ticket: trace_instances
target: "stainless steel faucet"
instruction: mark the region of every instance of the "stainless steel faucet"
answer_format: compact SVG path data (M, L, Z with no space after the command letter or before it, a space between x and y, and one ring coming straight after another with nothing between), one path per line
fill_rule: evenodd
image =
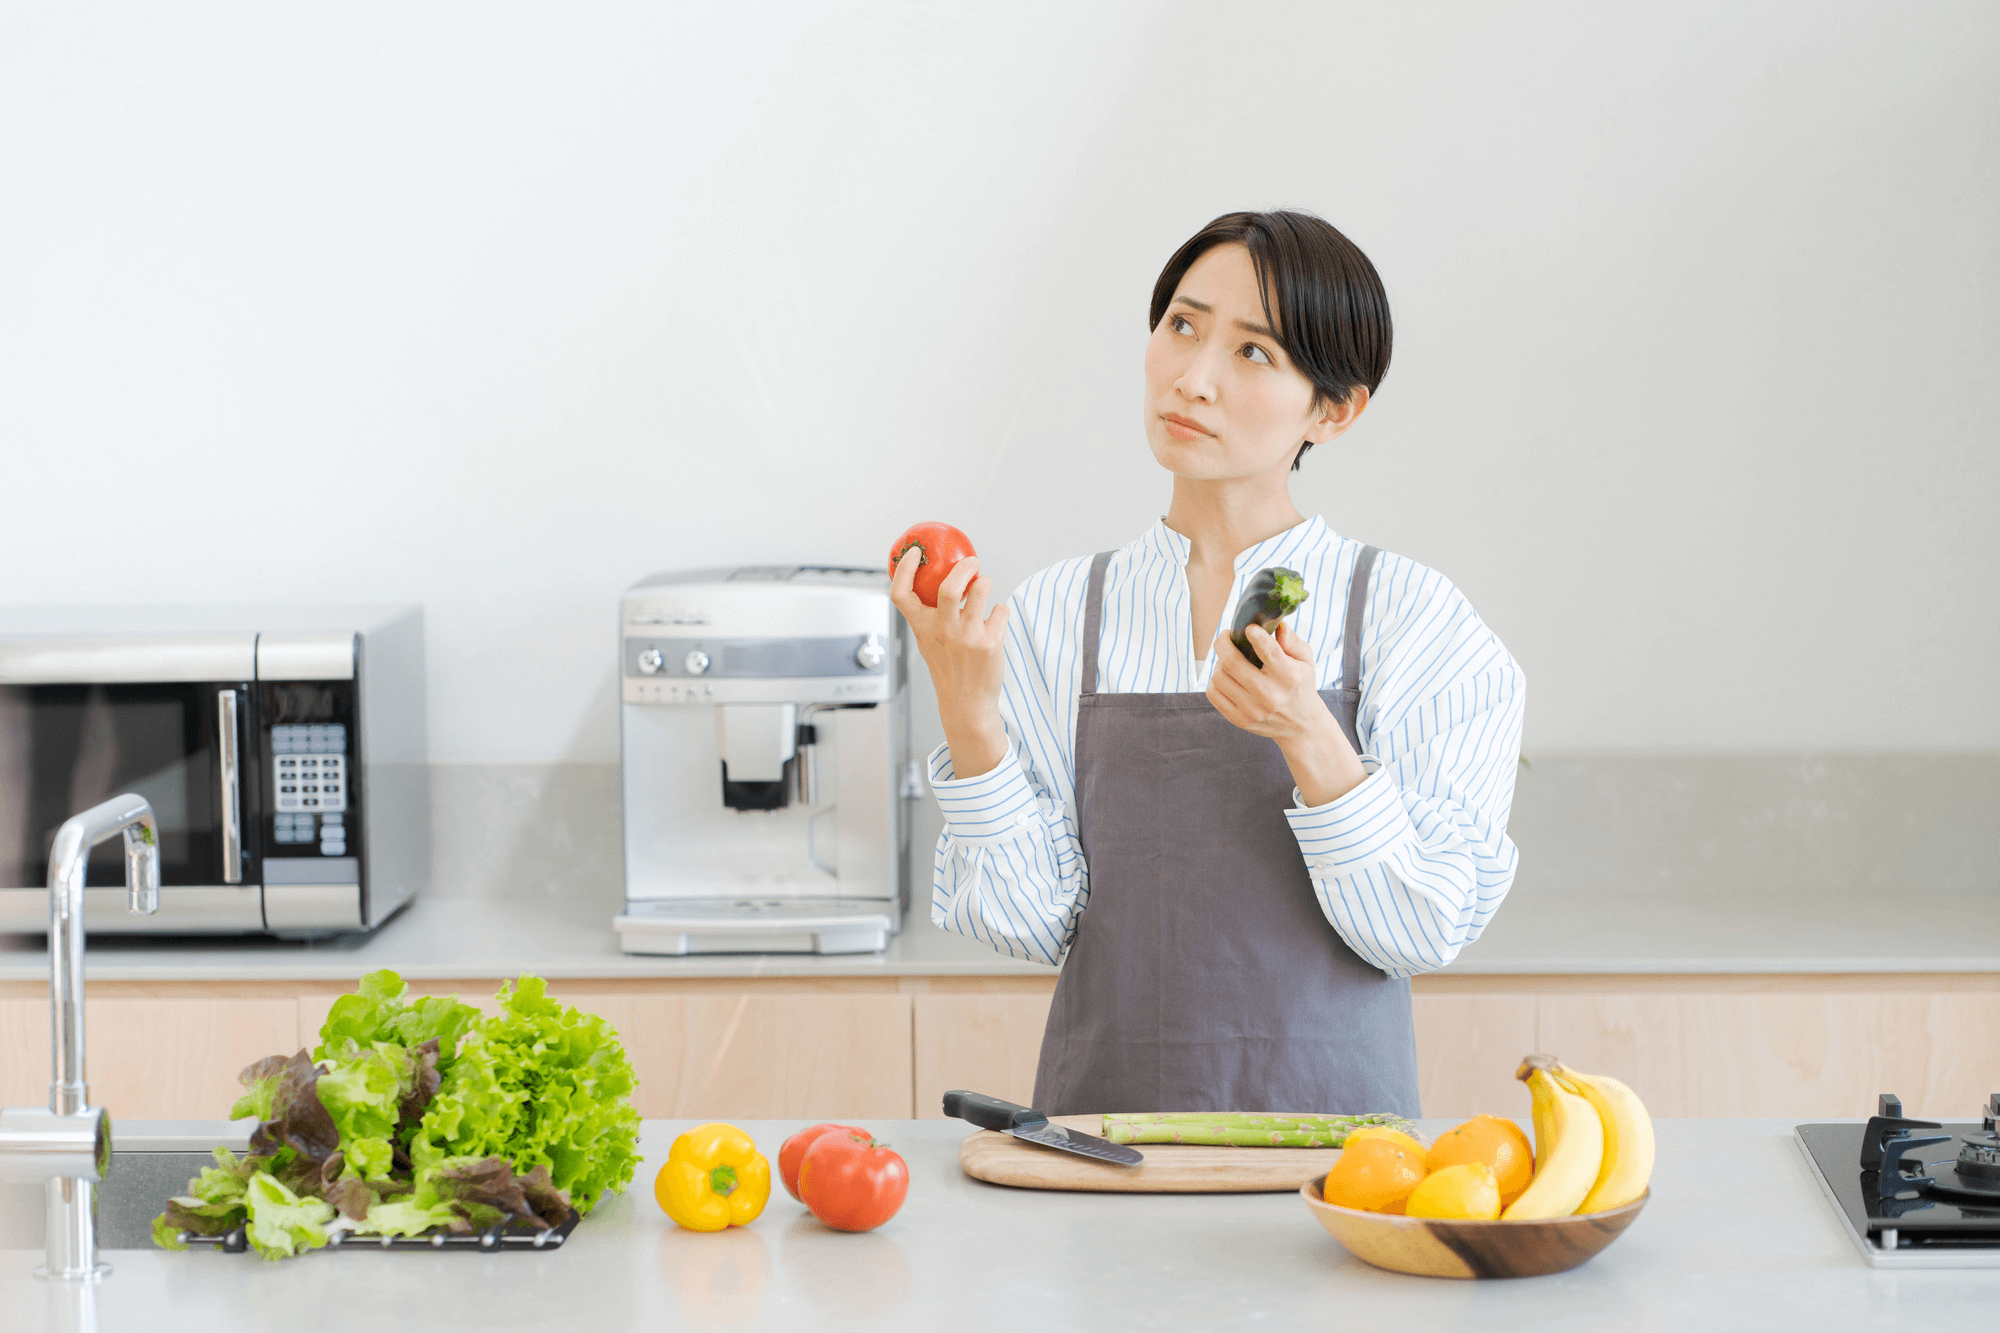
M89 1107L84 1054L84 881L91 848L123 832L129 911L149 915L157 909L160 879L156 822L150 804L139 795L120 795L70 818L58 830L49 859L52 1068L48 1110L15 1107L0 1111L0 1179L46 1183L46 1265L35 1270L39 1277L88 1281L111 1271L97 1257L93 1188L104 1179L111 1161L111 1124L103 1109Z

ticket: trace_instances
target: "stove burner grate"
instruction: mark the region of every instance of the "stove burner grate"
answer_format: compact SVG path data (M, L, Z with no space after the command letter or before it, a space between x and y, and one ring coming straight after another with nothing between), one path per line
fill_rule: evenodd
M1900 1099L1889 1093L1880 1096L1878 1114L1869 1120L1863 1135L1859 1161L1865 1188L1872 1187L1890 1217L1908 1210L1894 1206L1914 1190L1919 1195L1936 1194L2000 1206L2000 1108L2000 1093L1995 1093L1984 1108L1983 1133L1963 1135L1956 1161L1940 1159L1927 1163L1915 1155L1922 1150L1951 1142L1952 1134L1920 1135L1915 1131L1944 1128L1940 1122L1903 1118Z

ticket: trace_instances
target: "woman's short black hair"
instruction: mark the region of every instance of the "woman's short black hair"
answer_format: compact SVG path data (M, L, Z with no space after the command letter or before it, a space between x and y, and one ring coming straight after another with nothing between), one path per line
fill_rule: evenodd
M1149 330L1157 327L1187 270L1207 251L1222 244L1242 244L1248 250L1260 287L1265 318L1287 355L1315 387L1314 407L1347 402L1358 385L1374 395L1389 366L1393 331L1386 293L1375 267L1358 247L1324 219L1304 211L1233 212L1214 219L1176 251L1159 274L1151 299ZM1303 441L1292 467L1312 445Z

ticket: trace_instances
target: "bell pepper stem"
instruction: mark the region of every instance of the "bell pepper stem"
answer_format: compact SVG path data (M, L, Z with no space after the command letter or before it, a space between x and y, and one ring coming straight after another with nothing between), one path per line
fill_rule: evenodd
M727 1165L715 1167L710 1173L710 1185L715 1194L726 1197L738 1187L738 1179L734 1168Z

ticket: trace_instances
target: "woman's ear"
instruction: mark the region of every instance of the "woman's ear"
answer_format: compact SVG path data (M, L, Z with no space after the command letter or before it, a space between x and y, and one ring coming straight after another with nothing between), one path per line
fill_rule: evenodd
M1346 400L1326 405L1304 435L1304 441L1316 445L1326 444L1344 433L1359 417L1368 405L1370 391L1364 386L1356 385Z

